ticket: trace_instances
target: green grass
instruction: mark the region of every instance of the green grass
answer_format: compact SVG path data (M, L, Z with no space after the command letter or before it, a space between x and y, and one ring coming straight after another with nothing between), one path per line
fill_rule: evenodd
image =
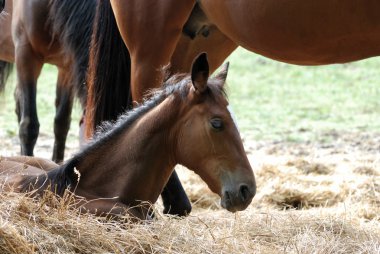
M318 137L320 133L331 130L346 131L367 131L372 132L380 130L380 100L380 58L375 58L348 64L317 67L305 67L290 65L273 61L246 51L239 48L229 59L231 63L228 79L229 86L228 91L231 104L236 114L239 125L244 135L257 140L278 140L299 141L312 140ZM41 126L40 132L53 136L53 122L55 111L54 103L57 72L55 66L45 65L38 84L38 110ZM17 136L18 128L14 108L13 90L15 85L15 76L13 76L6 89L6 94L0 97L0 133L7 133L8 137ZM78 124L80 113L79 107L77 102L70 132L70 138L75 139L78 132Z
M228 81L230 102L236 112L240 127L244 133L258 140L264 139L297 141L312 140L316 138L319 133L332 130L361 131L380 131L380 81L380 58L374 58L363 61L348 64L313 67L297 66L274 61L243 50L239 49L228 59L231 63Z

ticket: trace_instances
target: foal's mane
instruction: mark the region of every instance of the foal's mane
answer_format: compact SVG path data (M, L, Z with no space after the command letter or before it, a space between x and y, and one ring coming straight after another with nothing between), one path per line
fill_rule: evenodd
M101 145L103 139L108 139L107 136L111 137L129 127L138 119L153 108L160 104L165 99L169 96L177 93L181 99L185 99L189 92L192 85L190 75L186 74L176 74L168 78L167 78L162 87L148 91L143 102L137 107L126 111L118 117L117 121L105 121L100 125L98 126L94 135L93 140L88 148L89 149L93 146ZM223 86L220 85L221 81L217 78L210 78L208 82L208 94L214 98L219 94L226 98L227 96Z
M118 117L116 121L105 121L100 125L97 128L92 141L89 145L88 150L93 146L102 145L103 139L107 139L128 128L137 120L141 118L145 114L158 105L169 96L176 93L181 97L179 98L185 98L189 91L190 85L190 78L188 75L180 74L176 74L165 82L161 88L155 89L148 91L143 102L141 104L134 108L126 111ZM86 149L82 151L85 152Z
M116 121L107 121L102 123L98 128L93 138L84 149L62 165L45 174L37 176L28 176L21 184L21 191L28 191L33 185L43 190L50 186L51 190L57 194L62 196L66 188L73 187L77 184L78 176L75 172L75 168L78 163L84 159L94 151L122 132L129 128L139 119L152 109L154 108L171 95L175 94L183 100L186 98L192 85L189 75L177 74L168 79L164 84L162 88L151 90L145 98L144 102L137 107L120 115ZM226 95L223 86L219 86L220 82L217 78L210 78L208 84L208 94L215 99L216 94L221 94L224 98Z

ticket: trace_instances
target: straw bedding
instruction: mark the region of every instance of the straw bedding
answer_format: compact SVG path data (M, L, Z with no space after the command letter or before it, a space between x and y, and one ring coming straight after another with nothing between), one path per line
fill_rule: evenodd
M218 204L219 200L196 175L182 168L178 170L195 209L188 218L181 219L165 216L160 213L162 207L159 202L156 206L156 220L134 224L77 213L70 195L60 199L47 192L42 199L36 200L24 194L8 193L0 193L0 253L380 253L380 163L378 150L365 146L366 142L356 135L363 145L353 142L352 136L347 142L328 145L308 144L263 143L246 142L247 151L255 172L258 188L258 192L253 202L246 211L232 214L222 210Z

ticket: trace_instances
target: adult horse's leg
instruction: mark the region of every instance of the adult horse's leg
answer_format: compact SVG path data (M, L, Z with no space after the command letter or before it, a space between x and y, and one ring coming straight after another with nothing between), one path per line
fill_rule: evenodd
M188 0L178 1L174 0L168 1L144 0L140 1L130 1L110 0L121 35L130 53L131 59L131 80L132 98L136 101L141 101L145 92L150 89L160 86L162 82L163 76L161 68L168 64L176 46L180 38L182 29L188 18L195 3L195 0Z
M33 156L33 151L39 132L39 124L36 105L36 85L37 79L40 74L43 65L41 60L34 53L29 44L23 44L19 42L16 45L16 54L17 84L15 96L16 98L16 112L18 116L19 124L19 134L21 146L21 154L24 155Z
M171 1L158 1L154 0L130 1L111 0L112 8L122 37L129 50L131 58L131 84L132 100L140 102L145 92L152 88L159 87L163 79L162 67L168 64L180 37L182 29L190 14L192 9L195 4L195 0ZM162 194L165 207L165 212L178 215L185 215L190 213L191 209L191 204L175 172L170 178L166 188Z
M65 70L59 69L57 85L55 107L56 105L56 113L54 121L54 129L55 139L53 151L53 155L52 160L56 162L62 162L64 158L64 154L67 135L70 127L71 119L71 115L73 104L73 86L69 83L70 79L69 75Z

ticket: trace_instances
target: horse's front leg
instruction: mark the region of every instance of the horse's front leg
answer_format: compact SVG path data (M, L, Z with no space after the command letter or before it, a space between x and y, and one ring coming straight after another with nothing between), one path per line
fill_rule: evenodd
M132 99L139 103L148 89L159 87L162 83L163 76L162 71L162 67L168 64L182 33L182 29L188 18L195 4L195 0L184 0L180 1L174 0L159 1L155 0L125 1L119 0L111 0L111 4L120 33L130 53L131 59L131 79Z
M122 37L130 53L131 59L131 83L132 99L140 103L144 95L149 89L156 88L162 84L163 78L162 67L168 64L182 33L182 29L189 16L195 4L195 0L185 0L179 1L175 0L163 1L151 0L131 1L111 0L111 4L115 15L116 21ZM191 205L175 172L174 172L166 186L162 194L165 207L164 211L170 214L181 215L187 215L191 210Z
M37 79L40 74L42 67L42 62L34 52L29 44L20 42L16 44L15 59L17 72L17 85L15 93L16 105L16 111L19 122L19 135L21 146L21 154L24 155L33 156L33 151L39 132L39 123L37 114L36 97L36 89ZM20 46L16 45L21 44Z
M70 82L70 74L63 69L59 69L57 85L56 92L56 102L55 100L56 113L54 121L54 131L55 137L52 160L58 163L63 161L66 141L67 136L70 126L71 120L71 116L73 104L73 86Z

